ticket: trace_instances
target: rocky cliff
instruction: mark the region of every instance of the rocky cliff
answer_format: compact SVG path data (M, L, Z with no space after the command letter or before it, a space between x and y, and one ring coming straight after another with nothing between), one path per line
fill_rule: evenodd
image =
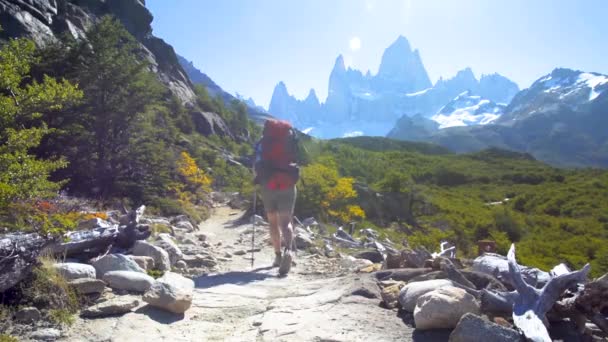
M85 38L87 28L105 15L111 15L118 19L140 44L152 71L156 73L159 79L180 101L188 106L193 103L195 96L192 82L180 63L173 47L161 39L153 35L151 25L153 17L149 10L145 7L145 1L141 0L0 0L0 24L4 30L0 34L0 40L6 40L13 37L27 37L33 39L39 46L67 34L79 39ZM230 130L221 117L213 113L201 113L193 109L192 115L196 121L200 123L197 127L202 135L215 134L232 136Z

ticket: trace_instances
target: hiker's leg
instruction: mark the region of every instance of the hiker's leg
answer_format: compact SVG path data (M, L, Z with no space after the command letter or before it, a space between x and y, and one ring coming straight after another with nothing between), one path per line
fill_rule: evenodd
M279 225L279 216L277 212L268 212L267 215L268 222L270 226L270 234L272 243L275 253L280 253L281 249L281 235Z
M296 187L294 185L291 189L283 190L281 193L281 200L279 203L278 218L279 226L281 230L283 237L283 241L285 242L285 246L290 249L294 246L291 245L293 241L293 226L291 225L293 217L294 210L297 193Z

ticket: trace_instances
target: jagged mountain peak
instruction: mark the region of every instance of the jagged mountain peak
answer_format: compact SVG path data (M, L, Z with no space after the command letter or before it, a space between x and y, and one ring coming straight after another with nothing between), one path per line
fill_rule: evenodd
M405 36L401 35L399 35L397 39L390 45L388 49L397 49L405 51L411 52L411 46L408 40Z
M319 103L319 101L315 91L313 88L311 88L305 100L307 102L311 102Z
M344 58L342 54L340 54L336 59L334 65L333 72L345 72L346 70L346 68Z
M431 87L431 83L419 53L417 50L412 51L409 41L404 36L398 36L400 37L384 51L376 78L376 84L383 88L389 88L403 93L414 92Z

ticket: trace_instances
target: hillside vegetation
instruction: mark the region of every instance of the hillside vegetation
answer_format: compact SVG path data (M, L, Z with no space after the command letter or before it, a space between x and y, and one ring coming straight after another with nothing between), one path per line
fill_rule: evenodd
M251 143L259 134L259 129L248 119L245 105L241 102L225 104L221 98L211 98L203 87L198 87L196 103L184 105L159 80L151 70L140 46L124 27L112 17L104 17L88 30L86 39L76 40L68 36L56 41L50 41L41 48L37 48L33 41L23 38L12 39L0 47L0 197L0 226L51 233L59 233L74 226L79 214L62 209L53 201L60 189L77 196L98 200L101 204L134 206L145 204L158 213L166 215L188 214L195 222L205 217L207 194L212 187L243 191L251 188L247 169L233 159L251 153ZM204 135L197 131L193 115L197 112L206 111L218 114L230 130L232 136Z
M457 245L460 256L473 257L477 254L477 241L484 239L496 240L499 253L505 254L511 242L518 243L518 256L525 263L547 270L562 261L575 269L591 261L594 276L608 272L608 172L604 170L569 170L553 168L535 160L530 155L496 149L490 149L476 153L459 155L430 150L426 144L395 142L381 138L368 138L364 137L311 143L310 149L314 155L314 163L304 168L303 175L318 172L322 166L335 170L339 177L351 178L355 185L360 184L357 198L353 198L348 205L357 205L365 209L374 207L372 202L380 203L382 215L369 211L365 213L369 222L363 223L377 225L384 235L396 242L406 240L412 247L422 245L432 250L437 250L440 240L449 240ZM328 177L309 174L301 188L310 188L315 179L324 183ZM314 214L306 197L301 196L299 207L303 214ZM366 192L379 192L383 198L365 196Z

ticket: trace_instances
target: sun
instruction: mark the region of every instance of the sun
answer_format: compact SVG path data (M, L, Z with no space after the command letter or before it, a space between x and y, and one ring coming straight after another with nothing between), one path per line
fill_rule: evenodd
M352 51L356 51L360 49L361 47L361 41L359 37L354 37L350 39L349 44L350 48Z

